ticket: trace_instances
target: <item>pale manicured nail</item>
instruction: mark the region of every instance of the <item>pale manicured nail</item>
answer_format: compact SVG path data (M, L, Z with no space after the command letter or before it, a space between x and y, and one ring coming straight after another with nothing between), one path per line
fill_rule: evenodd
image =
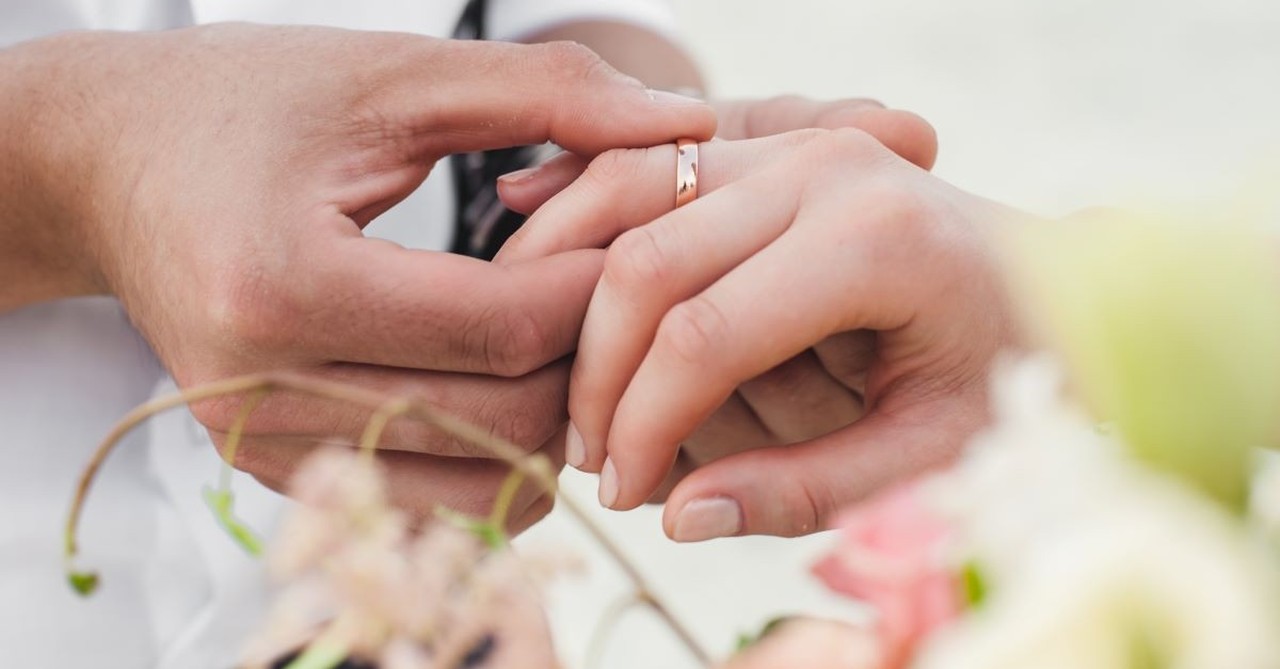
M496 179L501 183L509 185L518 185L531 180L539 173L541 167L532 167L514 171L500 176Z
M707 106L703 100L668 91L653 89L648 89L647 93L650 100L661 105L668 106L688 107L689 106Z
M606 458L601 473L599 491L599 501L604 507L612 508L617 500L619 487L616 469L611 459Z
M571 422L567 428L565 447L565 455L567 464L577 469L581 470L586 461L585 443L576 427Z
M743 521L741 508L735 500L725 497L712 497L694 500L685 505L676 518L673 531L673 539L680 542L692 542L737 535L742 531Z

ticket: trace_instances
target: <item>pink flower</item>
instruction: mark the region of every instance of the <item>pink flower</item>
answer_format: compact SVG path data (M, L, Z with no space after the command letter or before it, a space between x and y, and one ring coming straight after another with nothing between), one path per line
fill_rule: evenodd
M876 630L884 649L887 668L900 668L908 664L916 647L933 631L958 617L962 608L960 578L942 559L942 548L949 531L944 522L923 503L917 487L909 485L892 489L845 513L837 522L842 542L834 552L814 566L813 571L832 590L864 601L875 607L879 614Z

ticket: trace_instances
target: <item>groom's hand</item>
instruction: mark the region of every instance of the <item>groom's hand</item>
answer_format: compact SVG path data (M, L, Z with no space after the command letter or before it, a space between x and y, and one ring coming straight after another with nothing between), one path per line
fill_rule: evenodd
M457 42L401 34L223 25L151 34L86 33L56 37L0 51L0 86L6 103L0 117L0 213L6 266L26 268L0 289L0 308L73 294L113 293L182 387L248 372L288 367L389 392L415 395L531 450L554 443L565 418L567 364L556 362L572 350L604 254L592 250L503 266L435 252L414 251L361 235L364 225L414 191L441 157L456 152L551 141L581 154L714 134L714 113L700 102L651 93L578 45ZM397 499L424 513L440 502L469 511L484 510L504 470L467 445L418 425L394 423L383 444ZM287 396L269 398L250 419L236 465L278 486L320 439L357 440L369 413L351 407ZM194 412L219 442L235 421L239 400L195 405ZM532 495L517 512L538 513Z

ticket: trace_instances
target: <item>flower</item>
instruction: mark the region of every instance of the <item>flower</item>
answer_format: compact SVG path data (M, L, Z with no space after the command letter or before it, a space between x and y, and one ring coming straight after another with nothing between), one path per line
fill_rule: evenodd
M492 654L529 667L554 666L554 657L537 587L553 570L543 559L530 565L508 549L490 551L476 535L443 522L419 532L411 531L404 515L389 504L383 473L374 462L348 450L327 448L307 460L293 481L292 492L301 503L286 520L269 556L274 575L287 581L261 637L250 647L246 659L249 666L265 666L307 645L331 659L345 657L377 662L388 669L425 669L438 666L477 666Z
M869 602L879 613L876 630L884 651L886 667L905 666L917 644L936 629L956 618L961 610L961 584L956 572L944 559L943 549L949 528L922 500L919 488L904 485L884 493L845 513L837 522L842 542L836 550L814 566L814 572L831 590Z
M991 590L979 609L930 638L918 654L917 669L997 669L1032 666L1042 669L1173 667L1180 669L1267 668L1280 666L1280 617L1276 565L1232 514L1197 489L1142 465L1125 447L1093 427L1080 413L1059 398L1059 376L1051 360L1036 358L1005 367L997 377L994 427L977 437L957 468L932 480L925 489L954 530L951 550L981 565Z

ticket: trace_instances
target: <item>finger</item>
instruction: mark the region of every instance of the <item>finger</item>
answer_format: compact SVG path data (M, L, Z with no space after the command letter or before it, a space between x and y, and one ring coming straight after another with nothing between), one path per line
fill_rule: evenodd
M719 105L728 114L722 118L720 137L728 139L760 138L807 128L831 129L854 128L862 130L894 152L924 169L932 169L938 153L937 131L927 121L908 111L886 109L878 102L870 100L846 100L820 102L792 96L762 101L742 101ZM510 209L530 214L549 201L586 170L581 159L565 160L546 169L523 170L505 183L499 182L499 192ZM561 243L553 248L579 248L599 245L608 235L600 234L591 237L572 237L577 243ZM507 252L510 258L537 256L551 251L536 247ZM521 247L532 242L519 239L512 247ZM711 182L703 192L720 184ZM613 234L624 228L613 225Z
M823 127L827 128L848 127L863 130L877 139L897 155L926 170L931 169L936 161L938 150L937 134L933 126L920 116L907 111L867 109L853 112L837 111L825 119Z
M863 406L861 398L840 383L825 370L813 350L807 350L741 385L737 391L751 408L760 421L776 437L777 443L788 444L818 437L850 424L862 416Z
M879 282L884 278L869 268L879 261L876 250L830 238L820 229L839 214L818 210L806 213L780 238L736 267L705 290L665 312L652 343L617 404L608 436L607 450L612 466L602 466L602 503L613 494L616 508L632 508L659 482L678 444L740 385L835 333L865 327L892 329L905 325L911 315ZM571 383L571 417L577 395L576 376Z
M855 98L832 101L820 101L797 95L784 95L766 99L718 100L711 102L719 120L717 136L730 140L756 138L806 128L828 127L823 125L834 109L851 112L871 109L882 110L886 107L878 101L864 98Z
M834 129L855 128L863 130L902 157L923 168L930 169L937 158L937 133L926 120L909 112L885 109L878 102L860 99L820 102L797 97L788 97L760 102L738 102L718 105L728 115L722 116L720 138L733 140L762 137L808 128ZM570 184L587 169L588 163L580 157L564 154L541 167L524 170L499 179L499 192L507 207L527 215L532 214ZM540 253L535 249L520 252L508 251L512 258ZM529 242L516 242L517 247Z
M581 248L603 248L625 231L652 221L675 209L676 150L673 143L646 149L611 151L594 158L581 177L536 210L526 223L502 248L495 260L505 263L517 262ZM786 158L798 147L815 139L815 133L794 133L768 138L738 142L708 142L699 146L698 187L699 197L704 198L727 185L771 167L775 162ZM741 217L742 211L723 220Z
M646 502L648 504L660 504L666 501L668 495L683 478L696 469L697 465L687 456L683 447L673 466L662 483Z
M392 397L412 399L530 451L545 443L567 420L567 388L569 363L566 359L514 380L480 375L423 372L354 365L330 365L315 372L316 378L354 385ZM314 440L331 438L358 444L374 411L339 400L283 391L270 394L255 408L242 433L250 437L281 436ZM422 421L403 417L389 421L378 443L380 449L465 458L494 458L494 454L474 443ZM242 398L217 401L203 401L192 406L193 414L215 435L224 435L239 415Z
M805 128L856 128L867 132L900 156L926 169L930 168L936 159L937 147L936 133L930 124L920 117L909 112L887 109L877 101L857 98L828 101L817 101L798 96L784 96L765 100L744 100L720 102L714 105L720 117L718 136L727 139L759 137Z
M415 524L432 522L439 507L474 517L488 517L498 493L511 468L505 463L484 459L439 457L412 453L380 451L374 455L382 465L389 501L410 515ZM270 489L287 495L291 478L305 460L321 448L340 446L355 447L349 443L294 437L259 437L244 439L236 455L236 468L252 475ZM523 531L551 510L552 502L536 485L526 482L513 497L508 515L508 528L514 532ZM558 470L564 464L557 454L562 450L562 433L537 451L549 458L554 469Z
M572 424L570 440L578 444L570 464L588 471L601 471L613 411L640 363L663 316L671 306L696 294L732 267L765 246L789 225L797 205L793 198L780 197L769 188L781 174L765 173L711 194L652 223L621 236L609 250L605 268L585 318L571 381L569 410ZM666 455L673 458L676 441Z
M562 152L539 165L500 176L497 180L497 192L506 207L527 216L533 214L536 209L567 187L585 171L590 161L574 154Z
M651 504L663 502L674 488L684 477L704 464L738 453L776 443L776 438L763 426L743 399L735 393L681 445L675 462L660 486L646 502Z
M279 350L304 351L313 358L396 367L521 376L573 351L589 298L602 267L603 255L595 251L564 254L525 263L499 265L452 254L406 249L382 240L346 237L323 241L311 255L324 265L313 282L301 273L288 299L274 301L270 316L254 327L263 331L256 336Z
M760 418L740 394L734 393L681 444L681 456L686 458L694 465L699 466L739 452L779 444L777 437L761 422Z
M835 334L814 345L813 350L823 368L842 385L856 393L861 397L865 397L867 374L876 354L877 336L875 332L867 330L856 330Z
M722 459L691 472L670 494L662 522L668 535L678 541L699 541L718 537L751 534L799 536L827 528L834 513L885 486L952 460L966 438L982 424L984 413L977 403L964 401L951 404L944 401L896 415L881 411L837 432L800 444L756 450Z
M429 53L399 65L401 77L387 91L388 103L372 107L402 110L407 125L421 135L427 152L434 156L550 141L575 153L593 155L612 148L652 146L684 137L706 140L714 134L716 119L710 106L698 100L647 89L638 81L619 73L588 48L572 42L554 42L535 45L465 41L434 41L420 45ZM441 72L454 73L443 78Z

